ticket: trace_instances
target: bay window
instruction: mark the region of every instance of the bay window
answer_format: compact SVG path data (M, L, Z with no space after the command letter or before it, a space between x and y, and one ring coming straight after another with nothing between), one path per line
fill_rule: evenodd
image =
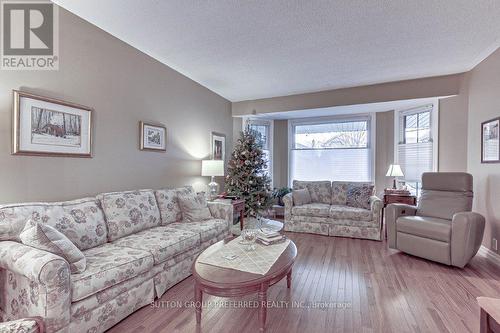
M294 180L307 180L358 181L372 181L373 159L371 145L371 116L366 116L351 118L333 118L290 122L291 141L290 158L290 183Z

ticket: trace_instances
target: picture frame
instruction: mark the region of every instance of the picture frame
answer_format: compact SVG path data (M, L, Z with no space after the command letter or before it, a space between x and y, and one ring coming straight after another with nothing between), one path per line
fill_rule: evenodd
M93 142L92 134L93 128L93 108L69 102L37 95L13 89L12 143L12 155L48 156L55 157L76 157L91 158Z
M481 123L481 163L500 163L500 116Z
M140 150L147 151L166 152L167 129L164 125L160 124L148 123L141 120L139 124L140 130Z
M225 161L226 139L226 135L221 133L215 132L211 132L211 158L215 160L221 160Z

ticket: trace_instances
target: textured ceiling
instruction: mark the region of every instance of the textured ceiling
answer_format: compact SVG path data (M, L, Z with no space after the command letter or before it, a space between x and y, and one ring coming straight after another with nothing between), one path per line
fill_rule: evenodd
M500 45L500 0L346 0L342 1L324 0L269 0L265 1L223 0L204 1L186 0L105 0L53 0L58 4L217 93L232 101L237 101L277 96L462 72L470 69Z

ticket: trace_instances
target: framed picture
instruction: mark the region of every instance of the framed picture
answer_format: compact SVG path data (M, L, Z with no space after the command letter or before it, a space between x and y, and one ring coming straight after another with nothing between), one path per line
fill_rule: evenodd
M211 132L211 155L212 159L217 160L225 160L226 137L224 134L223 134L215 132Z
M499 139L500 117L492 119L482 123L481 126L481 163L500 163L500 143Z
M156 124L152 124L141 121L140 124L140 149L143 150L163 152L167 151L166 150L166 127L162 125Z
M12 153L18 155L56 156L77 157L92 157L92 109L84 106L18 91L13 91L14 100L13 111L13 146Z

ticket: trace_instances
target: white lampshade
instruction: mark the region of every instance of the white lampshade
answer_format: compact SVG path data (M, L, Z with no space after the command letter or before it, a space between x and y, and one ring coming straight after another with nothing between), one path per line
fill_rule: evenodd
M201 176L224 176L224 161L222 160L202 160L202 167Z
M386 176L395 177L403 177L404 175L400 166L400 165L395 164L391 164L387 172Z

